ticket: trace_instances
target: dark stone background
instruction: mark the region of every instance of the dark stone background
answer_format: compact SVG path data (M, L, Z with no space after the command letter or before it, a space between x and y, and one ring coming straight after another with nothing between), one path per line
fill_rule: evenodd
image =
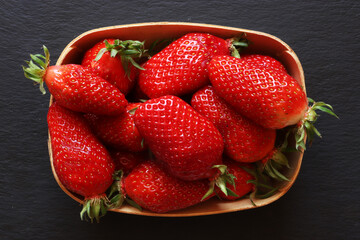
M6 1L0 0L0 65L1 69L0 114L0 239L157 239L317 239L360 239L359 143L359 99L360 1L228 1L199 0L185 1L79 1ZM21 66L31 53L40 53L43 43L51 50L51 59L54 64L63 48L75 37L88 30L100 27L152 21L178 21L207 23L251 29L269 33L282 39L294 49L303 65L305 73L308 95L315 99L326 101L333 106L341 120L323 114L317 125L324 139L316 139L312 147L306 151L300 175L290 191L282 198L269 206L247 211L212 216L189 218L156 218L110 213L98 225L80 221L79 216L80 206L62 192L52 177L47 150L47 131L46 118L49 95L43 97L31 82L23 77Z

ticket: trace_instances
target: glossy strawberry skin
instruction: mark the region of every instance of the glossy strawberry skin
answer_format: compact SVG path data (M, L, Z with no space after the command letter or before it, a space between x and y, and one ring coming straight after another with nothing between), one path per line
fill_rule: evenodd
M179 96L193 92L209 83L207 67L212 57L218 55L229 55L229 44L224 40L209 34L199 33L190 33L175 41L154 56L144 64L145 70L140 72L139 79L139 85L142 91L150 98L154 98L166 95L174 95Z
M205 180L189 181L184 181L170 175L165 171L156 163L152 161L146 161L139 164L123 181L123 187L125 194L142 207L156 213L163 213L186 208L201 202L201 200L209 188L209 181Z
M296 124L303 118L308 106L306 95L297 81L288 74L255 64L248 63L244 60L229 56L217 56L212 59L209 65L209 74L210 80L217 94L236 109L242 115L247 117L266 128L279 129L291 125Z
M89 198L103 194L112 183L112 175L114 171L114 164L109 154L105 148L92 133L84 118L80 114L62 107L55 101L49 108L47 119L51 141L54 169L60 181L67 189L84 197Z
M103 115L117 115L123 112L127 104L125 97L118 89L105 80L80 65L72 64L66 64L68 65L52 66L48 67L44 76L45 82L49 90L56 100L58 104L71 110L79 112L91 113Z
M254 188L253 184L249 183L246 182L254 179L254 177L243 169L240 164L241 163L234 162L230 160L223 160L224 165L226 165L229 172L231 174L236 178L234 180L235 186L228 183L227 182L227 187L234 192L237 196L232 196L230 195L226 196L218 187L216 190L217 195L220 199L227 200L235 200L241 198L253 190L254 190ZM250 168L249 166L245 165L246 167Z
M260 160L266 156L274 147L276 136L276 131L272 129L267 129L240 115L220 97L215 93L212 86L208 86L194 93L191 104L194 109L213 123L222 135L225 143L224 153L232 159L241 162L254 162Z
M103 143L107 145L120 150L124 150L132 152L138 152L142 151L146 149L146 145L143 143L143 139L135 125L134 120L134 113L131 111L139 107L142 103L131 103L126 106L126 110L118 116L105 116L89 114L85 115L86 118L89 122L91 127L96 135L101 139Z
M271 70L279 72L287 73L286 69L282 63L275 59L271 57L266 55L256 54L243 54L245 55L241 55L241 59L245 61L249 64L252 64L257 65L260 67L264 67Z
M221 164L221 157L224 146L223 140L219 132L212 123L198 113L188 104L179 98L174 96L165 96L158 98L149 100L142 105L136 110L135 117L135 123L140 133L144 138L153 154L154 154L157 160L161 162L172 175L184 180L194 180L211 177L214 173L213 164Z
M129 67L129 77L126 73L123 67L120 56L111 57L110 53L109 51L105 52L99 60L95 62L95 59L101 49L106 48L105 41L100 41L87 51L84 56L81 64L82 66L93 70L94 73L106 80L115 86L125 95L131 90L135 83L135 79L138 73L138 69L130 64ZM109 44L114 44L115 39L106 39Z

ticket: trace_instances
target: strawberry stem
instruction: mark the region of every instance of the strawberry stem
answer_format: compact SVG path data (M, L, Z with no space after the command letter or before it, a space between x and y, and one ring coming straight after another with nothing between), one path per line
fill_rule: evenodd
M333 111L333 107L330 105L323 102L316 102L312 99L308 97L308 102L312 104L309 108L305 115L305 118L299 123L297 128L296 129L295 137L296 143L296 149L301 152L301 149L306 150L306 145L305 136L307 136L307 140L311 146L313 140L315 136L322 137L320 133L315 127L314 125L319 116L321 116L315 111L319 110L326 113L331 115L337 118L339 118Z
M48 50L44 44L43 48L45 56L44 56L40 54L34 54L36 55L30 54L31 61L25 61L28 65L28 67L22 66L23 68L24 73L25 77L32 80L36 83L39 84L40 91L44 94L46 93L44 86L44 82L43 77L45 74L46 70L49 65L50 61L50 55Z
M227 40L230 46L229 46L231 54L231 56L238 58L240 58L240 52L242 51L249 46L250 42L247 38L246 40L246 34L244 33L243 32L240 36L234 37Z

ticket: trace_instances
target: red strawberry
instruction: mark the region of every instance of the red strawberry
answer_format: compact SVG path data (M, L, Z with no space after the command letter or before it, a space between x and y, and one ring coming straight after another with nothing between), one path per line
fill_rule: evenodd
M44 46L45 57L40 55L31 55L32 60L28 62L29 66L28 68L24 68L25 76L40 84L40 90L44 93L43 83L45 82L50 92L54 97L58 103L60 105L74 111L83 112L106 115L117 115L124 111L127 104L125 97L118 89L102 78L93 74L90 70L86 69L79 65L72 64L57 66L49 66L49 53L46 47ZM45 59L44 63L41 59ZM39 65L38 67L35 63Z
M231 174L234 176L234 185L228 184L230 183L227 184L228 192L230 192L233 194L226 195L218 188L217 187L216 192L219 198L226 200L235 200L240 198L252 191L254 188L253 184L247 182L250 180L253 180L254 178L251 174L244 170L239 163L227 160L223 160L224 164L225 165L226 165L229 172Z
M84 197L85 199L83 211L80 214L82 219L86 211L90 218L98 220L100 209L103 215L106 209L105 204L105 192L111 185L113 181L112 176L114 169L114 164L108 152L92 133L84 118L80 114L62 107L56 102L50 106L47 118L51 140L54 169L60 181L67 189Z
M272 69L274 71L278 71L282 72L287 73L286 69L282 63L281 63L277 60L269 56L257 54L250 54L244 55L245 54L241 55L241 59L247 62L248 63L257 65L261 67L264 67L268 69Z
M144 161L147 157L146 154L142 153L138 153L122 151L115 151L111 153L113 160L115 164L115 171L122 170L124 175L128 175L131 171L133 169L140 163Z
M211 121L220 132L223 137L225 144L224 153L232 159L241 162L254 162L262 159L272 150L273 150L276 137L276 131L272 129L267 129L242 116L235 111L222 99L214 92L213 87L209 86L200 90L194 94L191 103L194 109L202 115Z
M164 96L159 98L149 100L140 106L135 113L135 123L140 133L148 144L150 149L158 160L162 162L171 174L183 180L195 180L210 177L214 172L213 166L220 161L224 146L222 137L219 132L212 123L198 113L189 105L178 97L172 96Z
M117 116L104 116L89 114L86 115L86 117L89 121L90 125L97 136L107 145L115 148L133 152L138 152L143 151L146 147L144 144L143 139L135 125L134 120L134 115L135 109L139 107L141 103L133 103L126 106L126 111L121 114Z
M314 125L318 117L316 110L322 111L337 117L330 105L323 102L316 102L309 98L307 99L305 93L302 88L294 78L287 74L275 60L265 56L259 56L242 59L228 56L217 56L212 59L209 65L209 76L215 90L220 97L222 97L240 113L267 128L277 129L296 124L297 128L295 129L296 147L298 150L305 149L305 133L308 137L308 141L312 141L315 135L322 137ZM308 101L314 104L310 107L308 105Z
M142 91L150 98L154 98L166 95L174 95L178 96L194 92L201 87L209 83L207 67L212 57L218 55L226 55L230 54L229 49L229 43L222 39L209 34L199 33L189 33L172 43L150 59L144 65L145 70L140 72L139 79L139 84Z
M134 85L137 74L140 67L133 58L139 58L144 52L144 45L142 42L130 40L125 41L121 41L118 39L106 39L106 40L99 42L86 52L82 61L82 66L92 69L98 75L116 86L122 93L126 95Z
M209 68L209 76L215 91L230 104L240 113L267 128L279 129L291 125L298 123L303 117L308 107L308 103L305 93L295 79L283 72L274 70L258 64L249 63L245 60L229 56L217 56L212 59Z
M124 194L130 198L142 207L153 212L162 213L182 209L200 203L208 188L209 181L205 180L187 181L181 180L170 175L154 162L152 161L146 161L137 166L123 181L123 188Z

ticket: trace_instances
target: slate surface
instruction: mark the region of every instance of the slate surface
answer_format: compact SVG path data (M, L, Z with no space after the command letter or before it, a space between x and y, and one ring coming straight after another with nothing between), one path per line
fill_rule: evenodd
M171 239L355 239L360 239L359 169L359 99L360 1L219 1L205 0L181 1L58 1L0 1L0 65L1 71L0 114L0 239L142 239L146 238ZM286 42L294 49L303 65L305 73L308 95L332 104L341 120L324 115L319 119L318 126L323 135L323 139L317 139L313 145L305 154L302 168L299 177L290 191L278 201L266 207L247 211L212 216L191 218L155 218L109 213L98 225L80 221L78 204L64 194L53 179L49 164L46 141L47 137L46 116L49 96L44 96L23 77L21 66L31 53L39 53L43 43L51 50L51 60L55 62L64 47L76 36L90 29L106 26L152 21L178 21L207 23L252 29L273 34Z

